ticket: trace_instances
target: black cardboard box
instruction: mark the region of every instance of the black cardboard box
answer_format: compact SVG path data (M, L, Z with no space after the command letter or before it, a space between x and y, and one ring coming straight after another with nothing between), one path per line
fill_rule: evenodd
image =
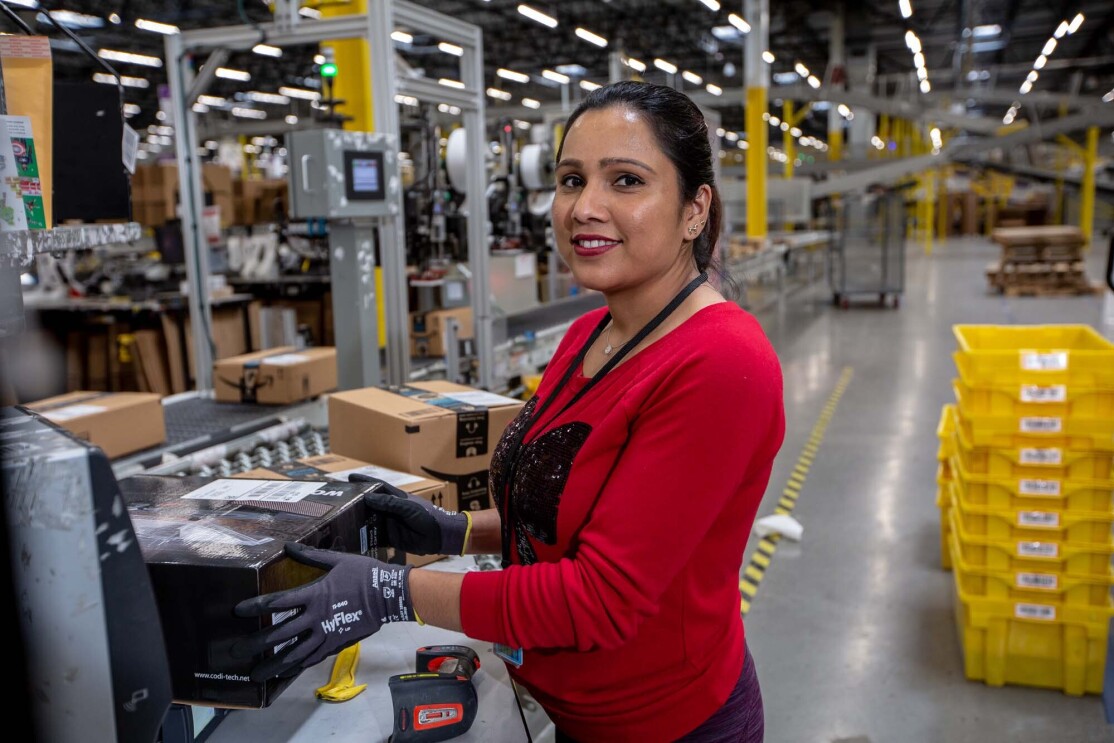
M248 676L257 660L233 659L228 652L234 640L271 624L263 619L235 617L234 606L244 599L300 585L323 573L284 557L284 542L295 541L309 546L386 557L385 547L380 547L372 517L363 504L362 495L378 486L370 483L358 483L164 477L137 475L119 482L153 584L169 657L173 697L176 702L217 707L258 708L269 706L293 678L254 683Z

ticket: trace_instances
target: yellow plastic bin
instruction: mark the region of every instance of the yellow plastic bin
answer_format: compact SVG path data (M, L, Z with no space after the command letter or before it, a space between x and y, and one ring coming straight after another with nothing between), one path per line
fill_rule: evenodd
M962 552L956 535L951 532L947 546L954 570L960 574L956 579L964 592L972 596L1034 602L1054 601L1065 605L1106 607L1112 602L1111 589L1114 584L1114 571L1108 571L1106 575L1084 576L1061 575L1055 572L1023 571L994 571L970 565L963 561Z
M1056 542L1062 545L1088 545L1101 547L1114 544L1114 512L1063 512L1047 509L994 509L965 502L955 483L948 485L952 498L952 510L965 533L998 541L1023 542Z
M1114 480L1083 480L1047 478L1011 478L969 473L960 459L956 457L951 460L950 467L953 479L965 502L973 505L997 509L1022 510L1053 510L1065 512L1105 512L1114 511Z
M952 554L949 546L952 533L950 526L951 497L946 484L938 487L936 503L940 513L940 551L941 567L946 571L952 569Z
M954 505L948 516L950 529L954 533L966 564L999 572L1014 572L1055 573L1074 576L1106 576L1111 569L1111 559L1114 554L1114 545L1107 545L1060 543L1054 540L1043 541L1006 540L973 534L965 530Z
M947 460L956 454L956 430L958 413L954 404L947 404L942 407L941 416L937 430L937 436L940 442L938 452L938 459Z
M961 390L971 413L977 415L1028 417L1095 418L1107 420L1114 426L1114 389L1101 390L1073 387L1062 384L1022 384L978 385L961 372L955 383Z
M1080 450L1092 450L1114 452L1114 418L1092 418L1062 417L1044 415L1026 416L979 414L973 411L960 383L952 384L956 395L959 418L974 445L998 448L1018 448L1025 445L1040 447L1055 447Z
M975 596L963 586L962 572L957 568L952 572L955 580L954 613L964 659L965 674L969 679L982 681L991 686L1010 684L1058 689L1070 695L1101 694L1103 689L1109 623L1114 607L1073 606L1056 600L1032 601ZM952 560L959 565L957 554Z
M1027 325L1008 326L986 325L957 325L952 328L959 347L953 355L957 367L971 385L1033 384L1038 385L1066 384L1073 388L1114 389L1114 346L1088 325Z
M1076 479L1101 480L1111 478L1114 467L1114 452L1089 448L1081 449L1058 446L1051 442L1020 435L1009 437L1012 446L1004 447L975 446L968 423L959 418L957 413L955 420L954 451L966 470L971 473L1016 478Z

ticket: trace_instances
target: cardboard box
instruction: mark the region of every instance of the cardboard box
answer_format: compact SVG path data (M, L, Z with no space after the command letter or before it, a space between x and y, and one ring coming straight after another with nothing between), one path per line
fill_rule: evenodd
M488 470L492 451L507 425L516 417L524 404L520 401L445 381L432 381L391 388L365 388L335 393L329 397L330 445L333 452L363 461L368 461L405 472L424 475L447 482L448 501L456 505L457 510L481 510L492 507L488 492Z
M27 404L25 407L36 412L82 439L86 440L99 447L111 459L162 444L166 439L164 414L159 395L154 393L77 391Z
M309 546L384 557L382 549L372 541L373 533L362 495L370 490L369 484L329 482L288 482L137 475L120 481L120 488L152 581L169 657L173 695L175 702L218 707L253 708L268 707L294 678L252 682L248 673L259 659L234 659L228 651L235 640L272 624L269 619L236 617L233 607L244 599L301 585L323 573L284 557L284 544L290 540Z
M474 339L473 313L471 307L454 308L411 313L411 355L416 357L445 356L446 346L444 340L447 322L450 318L456 320L458 340Z
M179 192L178 169L175 162L137 166L132 182L133 215L137 222L150 226L160 226L178 217ZM230 169L221 165L209 163L202 166L202 185L203 197L207 197L213 204L221 207L221 228L227 228L233 224L234 213L232 175Z
M267 468L258 468L233 476L237 478L304 480L318 480L323 479L347 482L349 475L356 473L370 475L413 495L425 498L435 505L450 510L458 510L458 506L447 497L446 486L444 482L369 464L361 461L330 453L296 460L291 463ZM387 544L387 562L421 566L443 559L441 555L416 555L403 552ZM378 543L385 544L387 539L383 537L374 540Z
M337 388L337 364L335 347L320 347L298 350L290 345L222 359L214 362L214 385L215 399L219 401L267 404L286 404L309 399Z

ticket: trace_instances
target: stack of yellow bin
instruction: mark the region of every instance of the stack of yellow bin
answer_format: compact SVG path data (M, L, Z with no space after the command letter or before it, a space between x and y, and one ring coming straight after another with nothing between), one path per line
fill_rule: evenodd
M967 676L997 687L1006 683L1055 688L1074 695L1102 692L1109 624L1114 610L1111 595L1114 543L1114 346L1086 325L1003 326L960 325L953 328L957 339L955 404L946 407L940 423L940 476L942 533L956 586L955 611Z

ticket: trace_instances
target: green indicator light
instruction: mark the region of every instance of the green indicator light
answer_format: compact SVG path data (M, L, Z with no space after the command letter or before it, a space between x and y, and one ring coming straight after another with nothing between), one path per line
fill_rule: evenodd
M320 73L323 78L334 78L337 74L337 64L330 62L326 62L320 66Z

